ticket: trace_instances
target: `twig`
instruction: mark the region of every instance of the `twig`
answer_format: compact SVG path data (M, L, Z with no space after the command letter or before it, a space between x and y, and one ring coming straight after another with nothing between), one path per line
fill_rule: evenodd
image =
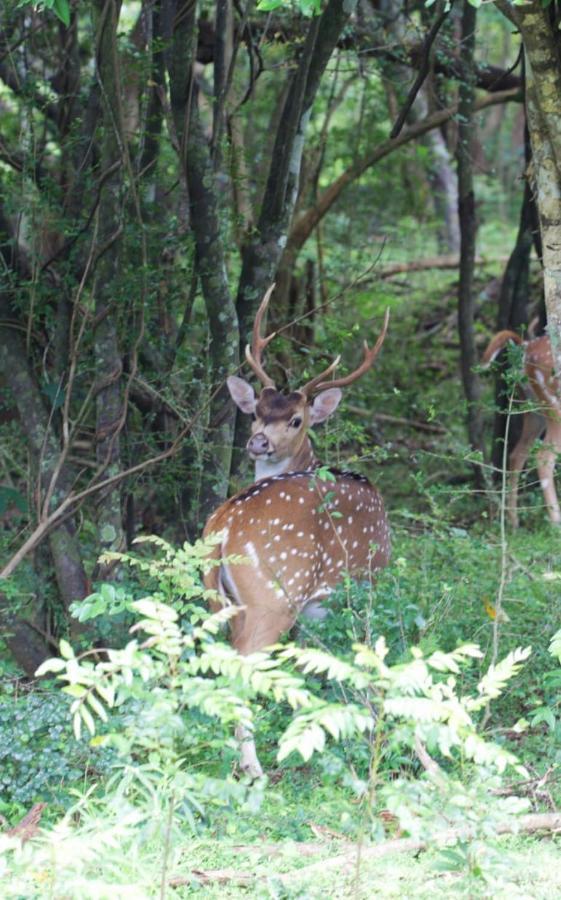
M508 545L506 529L507 483L508 461L508 443L514 396L514 388L510 393L506 419L502 459L500 502L500 533L501 561L500 580L495 603L495 615L493 621L491 667L495 666L498 658L499 648L499 635L502 618L501 614L504 595L509 573L508 562ZM490 706L488 702L482 721L482 727L484 729L490 717Z
M414 748L415 746L415 752L421 764L433 782L442 784L445 778L439 765L430 755L418 735L415 735Z

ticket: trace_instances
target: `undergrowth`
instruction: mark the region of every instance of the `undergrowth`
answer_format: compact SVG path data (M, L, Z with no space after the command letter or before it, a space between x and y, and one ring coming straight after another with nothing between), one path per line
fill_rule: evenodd
M2 838L4 874L11 886L7 896L39 897L69 893L86 897L166 895L185 866L185 850L201 841L259 843L324 837L359 842L384 841L387 822L431 843L443 827L471 828L469 840L457 842L454 854L441 856L440 864L480 886L500 877L494 836L497 823L530 806L528 798L497 792L507 774L510 783L531 778L515 759L523 749L524 762L543 773L559 755L559 728L554 681L549 696L543 690L547 671L553 680L558 666L546 650L559 624L551 598L559 592L553 538L545 531L533 542L531 561L525 541L513 542L513 568L503 613L500 666L488 670L498 549L492 537L441 529L438 541L430 533L398 534L394 561L373 591L371 585L344 584L334 602L335 615L306 633L305 647L290 644L243 659L221 643L219 630L232 613L229 609L212 617L193 605L199 571L205 565L202 547L174 549L158 539L156 551L119 559L132 567L148 594L102 589L77 607L80 618L129 612L137 621L124 647L102 653L81 652L62 641L60 655L42 668L54 674L71 700L64 741L47 731L40 740L67 765L101 747L112 751L111 772L81 768L79 797L70 790L71 776L59 782L71 809L20 850L18 838ZM230 730L237 721L254 728L270 780L252 784L231 777L237 754ZM530 652L517 649L520 633L535 648L522 673L519 668ZM38 781L32 799L52 801L52 794ZM20 697L13 697L7 709L21 716ZM190 875L181 888L189 893L197 878ZM485 735L478 728L489 709ZM481 580L482 558L486 561L487 580ZM482 650L466 642L475 634Z

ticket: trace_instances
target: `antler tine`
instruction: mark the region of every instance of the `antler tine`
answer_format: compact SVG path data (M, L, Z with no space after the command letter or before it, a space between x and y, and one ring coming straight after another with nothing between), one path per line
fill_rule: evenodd
M253 329L251 349L248 343L245 352L246 360L258 378L265 387L275 387L273 380L267 375L262 365L261 358L262 352L269 343L275 336L277 332L273 332L269 335L265 337L261 337L261 323L276 284L273 283L265 293L255 317Z
M340 362L341 356L339 355L334 360L325 370L308 382L298 391L308 398L315 392L317 388L323 381L326 378L336 369ZM331 386L331 382L325 382L330 386Z
M352 383L359 378L372 367L381 348L386 336L389 320L389 307L385 314L382 330L374 346L371 350L365 340L363 345L364 359L360 366L350 374L331 381L326 381L320 380L332 372L339 359L323 373L307 385L303 391L309 395L309 390L312 389L314 393L318 393L329 388L346 386Z

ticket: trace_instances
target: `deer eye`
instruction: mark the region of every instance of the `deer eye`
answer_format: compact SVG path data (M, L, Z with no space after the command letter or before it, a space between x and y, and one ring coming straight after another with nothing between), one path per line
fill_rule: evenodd
M251 413L251 419L254 423L256 421L257 417L255 413Z
M297 416L291 420L290 425L291 427L296 428L300 427L302 423L302 418Z

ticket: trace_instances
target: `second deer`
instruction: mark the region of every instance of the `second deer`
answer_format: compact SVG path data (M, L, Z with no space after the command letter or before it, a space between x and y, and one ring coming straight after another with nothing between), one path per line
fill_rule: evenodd
M322 619L326 613L324 603L344 574L371 579L388 562L390 554L389 528L381 494L365 477L332 469L328 480L323 479L307 432L310 426L325 420L336 410L342 395L341 388L352 383L372 367L386 337L388 312L379 338L371 350L365 342L363 363L351 374L329 381L340 359L295 392L284 394L278 391L262 365L262 352L275 335L261 336L261 324L272 290L264 296L255 320L251 347L245 348L248 363L264 387L258 397L250 385L238 376L227 379L231 396L240 409L253 417L252 432L246 448L255 465L256 482L221 505L208 519L204 535L222 533L214 555L219 564L205 577L206 588L213 588L226 603L236 604L241 610L231 621L231 642L244 655L271 645L293 626L299 614ZM241 767L255 777L262 772L247 734L237 734L243 740ZM242 555L248 562L228 565L227 557Z
M554 474L556 459L561 450L561 387L554 373L554 365L549 337L545 334L524 342L514 331L502 330L493 337L482 358L482 365L487 367L510 342L523 347L523 368L525 380L519 388L524 398L535 402L535 409L523 412L521 435L509 456L510 476L508 506L509 519L512 527L518 527L518 487L519 477L534 443L543 433L543 444L537 454L537 468L548 514L551 522L557 525L561 524L561 514L555 486Z

